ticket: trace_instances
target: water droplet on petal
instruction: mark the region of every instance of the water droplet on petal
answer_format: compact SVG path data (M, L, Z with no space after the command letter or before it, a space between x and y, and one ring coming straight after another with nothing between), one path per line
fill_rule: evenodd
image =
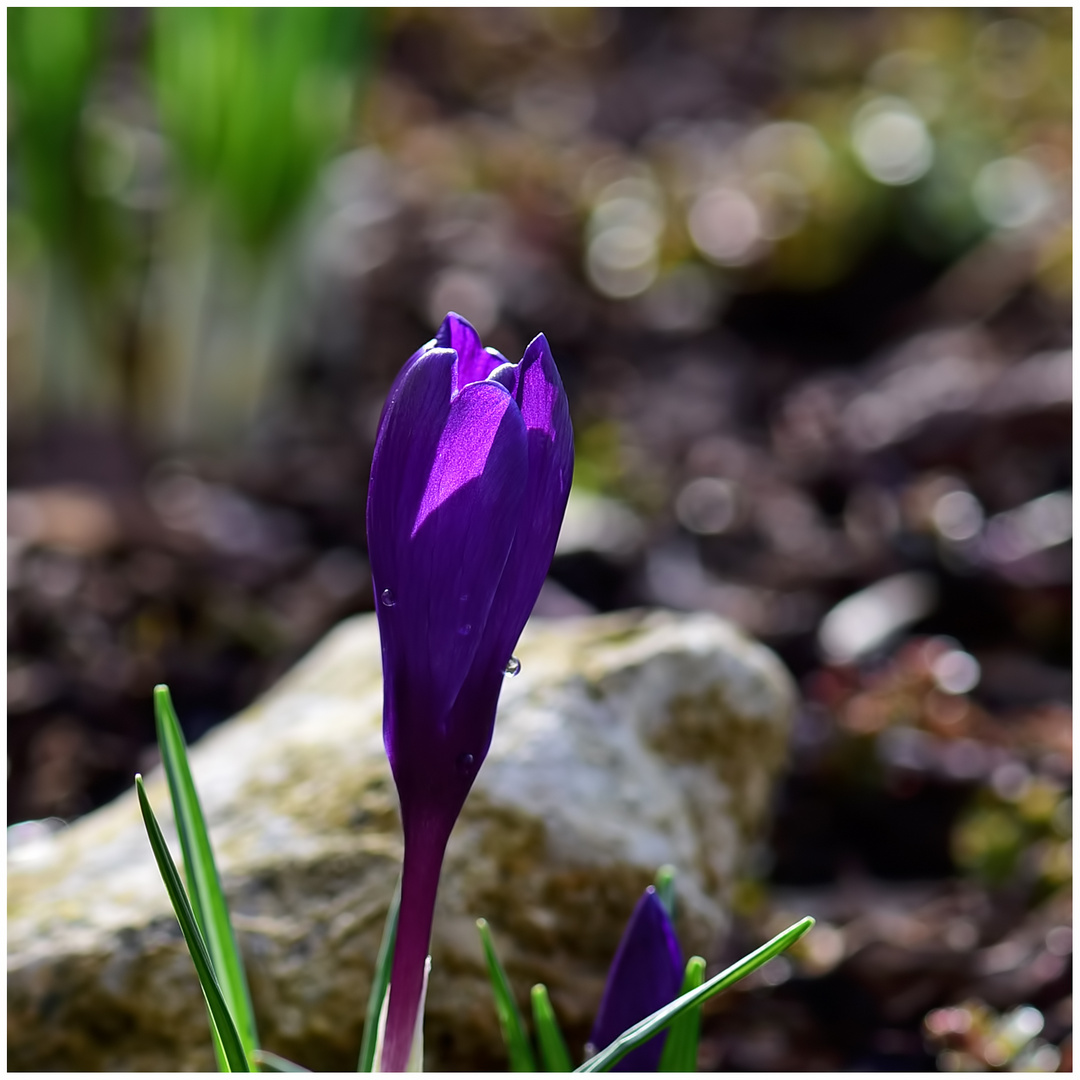
M472 772L475 759L473 754L469 753L463 753L457 759L456 763L458 771L463 774L467 775Z
M511 656L504 669L505 674L513 677L519 674L521 670L521 662L517 657Z
M390 588L385 588L380 595L381 602L386 607L393 607L396 603L396 597L394 593Z
M459 626L458 633L462 636L467 636L471 633L472 625L467 623Z

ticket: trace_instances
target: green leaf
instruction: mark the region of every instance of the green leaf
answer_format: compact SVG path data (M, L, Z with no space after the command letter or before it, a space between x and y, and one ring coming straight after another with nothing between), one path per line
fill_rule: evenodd
M701 1006L697 1005L688 1009L674 1021L671 1025L658 1068L659 1072L696 1072L697 1053L700 1034ZM703 984L706 961L698 956L693 956L687 963L680 994L684 995L696 989Z
M103 240L101 203L92 197L87 184L88 132L86 104L104 57L108 14L90 7L21 7L8 9L8 85L12 106L12 160L22 182L15 190L24 200L46 243L57 252L74 259L84 274L101 267L101 255L88 247Z
M676 871L675 867L669 864L665 864L657 871L654 882L658 897L667 912L669 919L675 920L675 885Z
M552 1006L546 986L542 984L535 984L531 992L532 1013L544 1071L553 1072L568 1073L572 1071L572 1061Z
M510 988L506 974L496 955L488 924L485 919L477 919L477 925L481 938L493 991L498 1018L510 1061L511 1071L522 1072L537 1072L536 1061L525 1029L523 1020Z
M687 1010L702 1003L757 969L793 944L814 925L815 919L807 916L695 990L681 996L621 1034L618 1038L575 1070L579 1072L607 1071L628 1053L666 1027Z
M398 921L401 888L400 877L388 909L375 967L365 1020L358 1066L358 1072L373 1072L378 1030L378 1023L383 1002L389 986Z
M208 1016L210 1032L219 1071L224 1072L229 1072L228 1059L212 1013L210 1013L208 1008Z
M250 994L200 803L189 767L186 744L166 685L159 685L153 690L158 741L169 786L192 908L207 947L215 973L249 1059L257 1047L258 1042Z
M179 875L147 797L141 775L136 775L135 781L140 807L151 846L195 967L211 1017L211 1022L219 1034L228 1072L246 1072L251 1071L242 1043L215 975L210 957Z
M273 1072L309 1072L311 1071L280 1056L264 1050L256 1049L253 1055L256 1062L262 1067L262 1071Z
M191 188L211 192L235 234L256 254L264 254L283 235L315 183L321 166L348 132L355 77L375 43L376 12L361 8L292 7L275 8L173 7L153 10L153 71L158 114L183 178Z

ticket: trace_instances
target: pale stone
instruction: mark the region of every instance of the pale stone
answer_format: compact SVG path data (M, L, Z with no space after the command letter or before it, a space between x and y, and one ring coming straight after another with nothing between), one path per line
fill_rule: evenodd
M504 685L494 742L449 845L436 914L424 1035L428 1069L506 1068L474 919L485 916L523 1007L532 983L545 981L576 1054L580 1054L618 938L635 901L663 862L678 867L678 929L685 953L709 951L726 927L730 886L767 813L772 781L783 762L793 701L792 681L774 655L714 616L632 612L529 624L517 651L523 671ZM402 855L395 793L382 747L380 655L376 619L367 615L344 622L270 692L241 715L207 735L192 752L192 763L247 966L263 1045L314 1070L354 1070L375 954ZM194 1070L214 1067L201 994L146 838L134 792L72 825L12 850L8 859L9 1068L13 1070ZM146 786L170 842L175 839L164 778L157 769Z

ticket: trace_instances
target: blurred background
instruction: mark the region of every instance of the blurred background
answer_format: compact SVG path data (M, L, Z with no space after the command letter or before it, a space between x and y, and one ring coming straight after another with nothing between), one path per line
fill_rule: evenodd
M169 682L190 740L250 702L341 617L373 608L363 521L376 419L393 375L452 308L513 360L537 331L546 332L568 388L577 439L575 488L539 613L560 615L646 605L719 612L781 654L803 693L770 835L738 882L736 931L710 961L728 961L807 912L818 930L707 1011L701 1067L741 1070L1071 1070L1071 9L158 9L9 9L8 364L8 847L104 804L155 762L151 687Z

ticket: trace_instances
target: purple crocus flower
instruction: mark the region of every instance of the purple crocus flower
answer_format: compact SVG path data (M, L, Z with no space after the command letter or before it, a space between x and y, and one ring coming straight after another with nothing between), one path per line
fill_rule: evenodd
M683 964L679 947L670 918L654 887L650 885L634 909L611 966L590 1042L597 1052L607 1046L625 1031L680 995L683 977ZM613 1067L613 1071L656 1072L668 1033L662 1032L625 1056Z
M381 638L384 685L384 740L399 796L405 842L401 900L382 1061L383 1071L401 1071L406 1063L417 1017L440 868L449 834L489 748L504 672L549 568L569 493L573 463L572 432L565 392L544 336L536 336L517 365L484 346L471 324L451 312L430 342L409 360L392 387L382 414L374 453L367 507L367 534Z

